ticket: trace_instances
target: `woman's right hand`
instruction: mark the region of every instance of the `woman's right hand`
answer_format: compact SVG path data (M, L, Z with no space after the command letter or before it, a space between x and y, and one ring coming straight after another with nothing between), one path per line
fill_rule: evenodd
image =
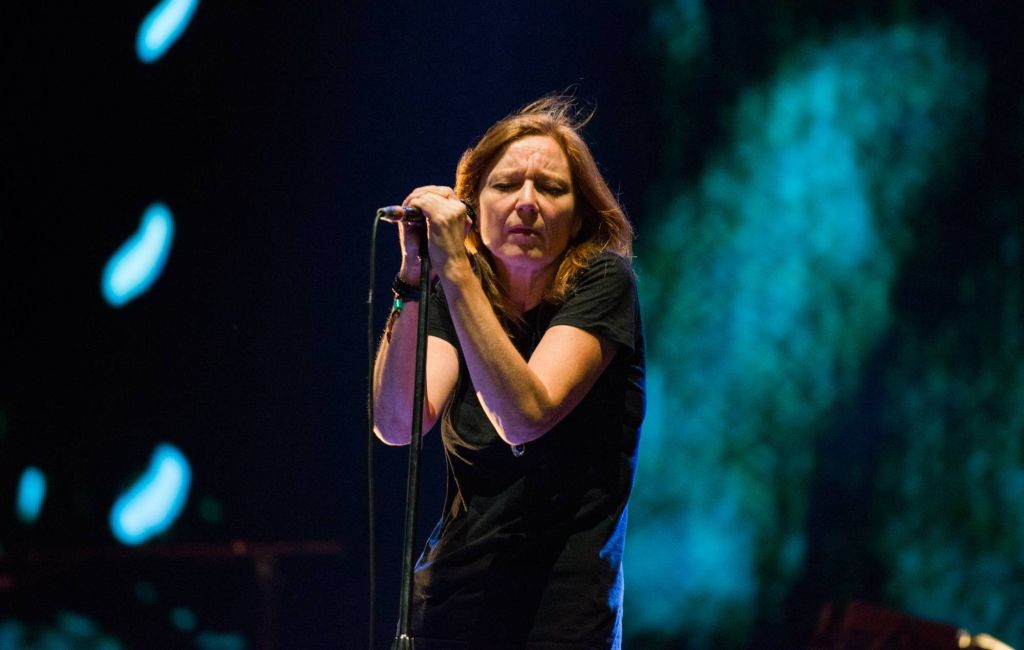
M422 186L412 191L402 204L417 207L423 212L426 231L429 235L427 242L421 241L424 233L423 225L401 224L400 239L403 251L401 275L403 280L412 284L418 282L420 277L419 255L429 250L435 273L441 272L445 263L465 261L464 240L471 224L466 205L459 200L452 188L443 186Z

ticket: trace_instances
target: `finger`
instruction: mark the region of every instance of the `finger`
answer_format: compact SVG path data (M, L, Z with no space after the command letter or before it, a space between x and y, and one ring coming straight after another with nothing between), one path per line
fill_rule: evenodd
M434 194L447 199L451 199L455 198L455 193L452 187L431 185L415 188L406 198L402 204L405 205L410 205L409 201L419 196L427 194Z
M415 207L421 210L428 221L434 218L444 218L451 215L452 211L451 200L443 197L440 194L432 192L424 192L412 195L407 205Z
M421 188L426 192L436 194L447 199L455 198L455 192L451 187L443 186L432 185Z

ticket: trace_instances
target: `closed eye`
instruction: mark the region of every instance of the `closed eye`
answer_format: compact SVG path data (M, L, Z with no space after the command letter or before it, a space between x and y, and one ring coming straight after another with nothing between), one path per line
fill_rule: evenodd
M569 191L564 186L558 185L539 185L539 190L544 193L554 196L558 196L563 195Z

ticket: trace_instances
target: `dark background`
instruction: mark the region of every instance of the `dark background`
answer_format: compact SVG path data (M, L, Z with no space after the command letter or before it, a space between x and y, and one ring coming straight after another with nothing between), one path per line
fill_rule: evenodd
M138 618L162 619L169 642L192 643L163 620L171 604L192 606L201 629L238 631L254 641L259 594L245 559L80 559L81 552L115 547L106 519L115 496L143 469L156 442L169 440L189 457L194 475L188 506L162 544L315 541L340 543L340 554L283 560L279 636L291 647L360 647L366 626L366 307L369 237L375 208L397 202L417 184L453 184L457 158L491 123L529 100L572 86L599 110L589 132L597 156L625 203L638 205L655 162L649 151L657 126L648 117L651 72L638 49L646 15L623 4L599 3L580 13L572 4L537 2L483 9L470 4L349 3L201 3L190 26L161 60L146 66L133 53L136 32L151 3L18 7L4 28L5 103L14 111L6 131L5 207L0 242L2 494L11 496L23 467L38 466L50 481L43 514L31 528L15 522L12 510L3 508L3 546L9 561L34 548L46 558L2 594L0 613L49 622L55 609L77 609L94 615L100 626L132 646ZM135 230L145 207L157 199L169 205L177 230L167 267L150 291L121 309L110 308L99 294L99 274L111 252ZM406 452L380 446L377 455L381 639L394 635ZM381 325L398 259L392 227L383 224L378 253L377 326ZM421 521L431 526L443 497L438 441L429 438ZM141 605L133 595L138 578L154 583L161 596L158 605ZM217 523L201 518L198 504L212 502L223 514ZM49 567L52 554L78 553L57 571Z

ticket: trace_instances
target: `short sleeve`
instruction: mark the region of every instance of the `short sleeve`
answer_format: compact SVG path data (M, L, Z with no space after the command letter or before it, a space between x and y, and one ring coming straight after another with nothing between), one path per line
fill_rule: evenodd
M616 343L632 352L636 350L637 344L638 312L635 276L627 261L615 253L601 253L594 261L577 279L575 285L552 319L549 325L570 325Z
M427 334L444 340L450 343L459 350L459 345L456 332L441 285L438 283L435 290L430 297L427 318Z

